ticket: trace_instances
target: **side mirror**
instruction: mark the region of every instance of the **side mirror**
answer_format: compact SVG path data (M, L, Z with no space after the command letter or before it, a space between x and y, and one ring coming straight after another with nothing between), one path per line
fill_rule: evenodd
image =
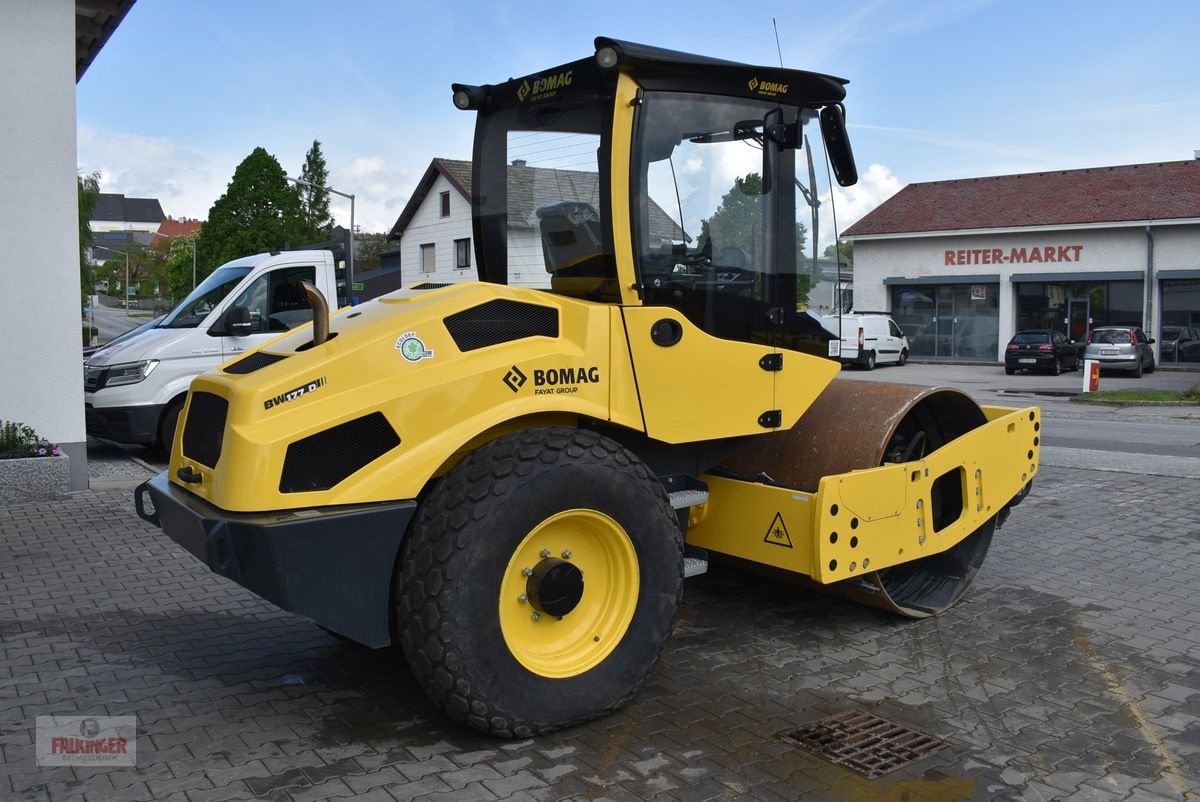
M241 306L232 306L225 315L225 327L230 336L243 337L252 333L252 325L250 312L248 308Z
M821 131L836 180L840 186L847 187L857 183L858 176L841 106L835 105L822 108L820 112Z
M1157 341L1153 338L1148 338L1148 342L1149 344L1153 344Z

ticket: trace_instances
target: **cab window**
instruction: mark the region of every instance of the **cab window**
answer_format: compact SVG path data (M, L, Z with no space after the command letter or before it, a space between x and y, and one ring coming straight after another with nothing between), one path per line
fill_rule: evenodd
M243 306L250 311L252 333L283 332L312 321L312 309L304 292L300 285L301 281L315 282L315 269L312 265L274 270L255 279L234 301L234 306Z

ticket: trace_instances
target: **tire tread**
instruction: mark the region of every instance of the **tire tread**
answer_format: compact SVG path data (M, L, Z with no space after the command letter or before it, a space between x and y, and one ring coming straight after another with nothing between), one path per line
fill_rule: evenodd
M630 701L641 683L632 683L625 694L607 709L569 722L542 723L524 720L504 711L471 684L462 668L463 657L454 647L452 635L454 617L445 588L455 577L455 556L473 544L465 533L467 522L483 520L496 505L505 504L509 485L531 476L537 464L553 467L569 460L598 462L609 470L632 471L638 480L656 489L658 512L669 526L678 531L666 491L642 461L624 447L594 431L564 427L528 429L484 444L438 481L421 505L405 546L397 574L396 621L400 643L417 680L434 703L456 721L500 737L527 737L594 719ZM683 535L676 539L681 578L683 561ZM658 662L668 638L662 637L650 665ZM682 593L682 581L678 583L674 605L677 610Z

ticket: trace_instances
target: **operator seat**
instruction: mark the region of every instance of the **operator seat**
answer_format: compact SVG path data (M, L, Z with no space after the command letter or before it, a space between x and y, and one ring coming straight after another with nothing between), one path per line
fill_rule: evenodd
M538 222L546 272L551 273L551 289L557 293L576 297L595 298L604 293L608 282L612 277L611 260L604 250L600 215L591 204L580 201L561 201L536 208L534 212Z

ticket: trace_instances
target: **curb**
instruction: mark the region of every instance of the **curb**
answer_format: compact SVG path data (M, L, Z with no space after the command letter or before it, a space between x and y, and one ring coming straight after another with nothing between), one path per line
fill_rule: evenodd
M1121 407L1130 406L1171 407L1200 407L1197 402L1183 401L1159 401L1147 400L1143 401L1110 399L1095 399L1089 398L1085 395L1077 395L1069 398L1070 402L1107 406L1117 406Z

